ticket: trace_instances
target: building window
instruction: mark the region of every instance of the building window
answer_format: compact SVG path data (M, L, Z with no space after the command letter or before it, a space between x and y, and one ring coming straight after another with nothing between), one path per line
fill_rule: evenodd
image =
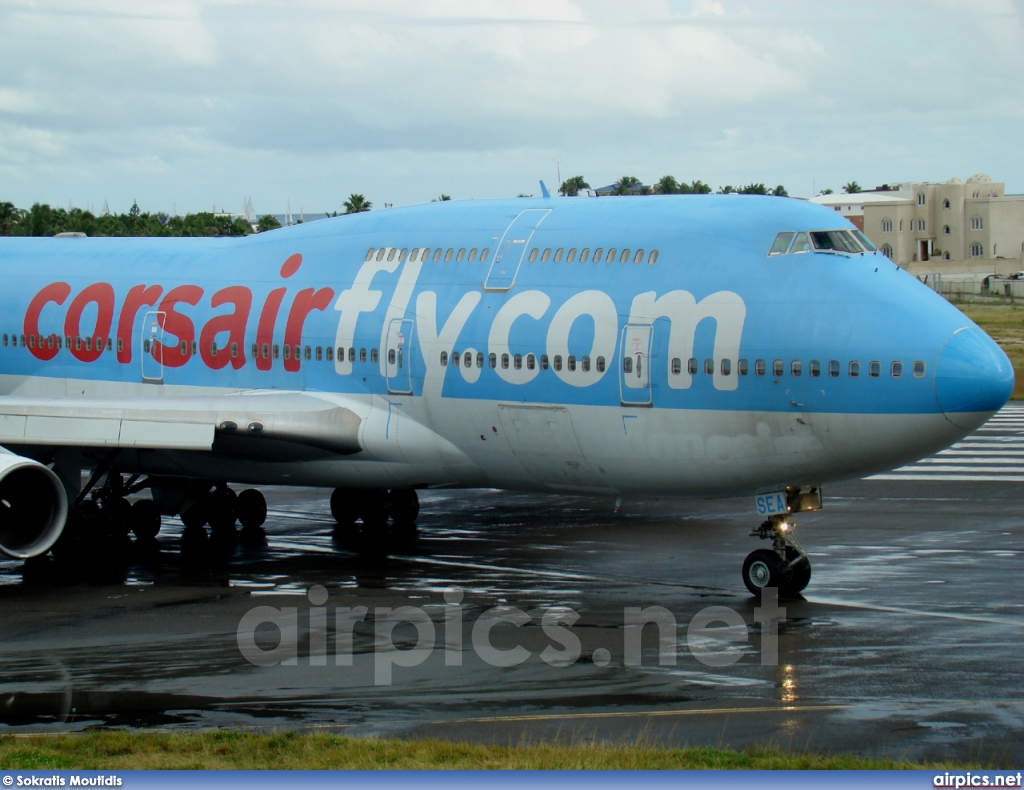
M882 232L888 233L893 231L893 223L891 219L887 217L882 219Z
M970 257L982 257L984 253L983 245L979 242L973 242L970 247Z
M924 219L920 219L919 218L917 228L918 226L918 231L925 231L926 229L926 220Z
M901 219L899 222L899 231L903 233L904 227L904 221Z
M976 215L971 218L971 230L983 230L983 221L981 217Z
M943 234L947 236L951 235L951 229L949 225L945 225L943 228Z
M887 257L891 259L893 258L893 248L888 244L883 244L881 248L881 252Z
M949 199L944 199L943 202L943 209L947 210L951 208L951 204Z
M917 198L917 202L920 207L926 205L926 196L924 192L918 193Z

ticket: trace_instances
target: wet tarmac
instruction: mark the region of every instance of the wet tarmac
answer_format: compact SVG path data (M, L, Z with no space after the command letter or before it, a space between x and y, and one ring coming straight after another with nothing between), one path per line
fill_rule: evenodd
M732 747L771 745L788 749L932 759L980 759L1011 767L1024 759L1024 588L1021 584L1024 475L1024 411L1009 409L957 451L893 475L825 488L825 510L798 519L799 537L812 558L813 577L803 599L781 601L774 616L744 589L739 571L744 555L764 544L747 534L757 523L751 501L625 501L618 513L611 501L490 491L424 493L418 541L386 562L358 558L333 536L325 490L266 489L270 509L265 543L245 540L181 553L181 525L167 518L157 544L128 546L125 563L0 563L0 732L52 732L101 727L323 729L353 734L499 742L601 740Z

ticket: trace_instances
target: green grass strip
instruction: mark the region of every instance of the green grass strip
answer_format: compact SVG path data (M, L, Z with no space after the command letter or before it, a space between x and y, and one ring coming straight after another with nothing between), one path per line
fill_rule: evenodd
M631 770L670 769L865 769L970 768L987 767L960 762L923 764L852 756L786 752L769 749L734 750L702 748L662 748L640 742L632 744L525 744L504 746L427 740L419 741L350 737L326 734L285 732L268 734L223 732L158 734L127 731L106 731L56 735L0 735L0 768L5 770L54 769L98 770L135 769L608 769Z

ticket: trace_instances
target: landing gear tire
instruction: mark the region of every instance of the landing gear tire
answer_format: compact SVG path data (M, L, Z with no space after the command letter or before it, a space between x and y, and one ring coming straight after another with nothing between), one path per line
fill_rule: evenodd
M330 507L332 515L340 527L351 527L360 515L358 502L360 490L336 488L332 493L330 501Z
M751 532L752 536L772 541L772 549L760 549L749 554L744 562L742 572L744 583L748 590L756 596L765 588L774 587L782 597L796 597L807 587L811 578L811 567L809 559L793 534L793 526L784 515L771 517Z
M783 581L784 567L782 560L773 550L761 549L752 552L748 555L743 564L743 580L748 590L754 595L759 595L764 588L773 587L781 589Z
M237 496L234 491L226 487L219 487L208 495L208 503L209 523L213 531L219 533L233 533L236 525L237 514L236 516Z
M415 522L419 512L419 504L416 492L411 489L334 489L331 498L331 512L338 524L334 537L341 547L367 557L382 558L391 553L407 550L417 537Z
M385 530L388 524L389 510L389 500L388 493L384 490L370 490L363 492L360 503L360 514L364 530Z
M161 515L158 507L152 499L142 499L133 503L131 507L131 528L137 539L145 541L155 539L161 528Z
M201 528L206 525L208 518L205 496L194 502L179 514L179 516L186 530Z
M394 489L389 492L389 509L393 524L397 527L407 528L414 525L419 513L419 502L415 489Z
M801 554L791 547L786 550L787 562L790 566L785 583L780 589L780 594L790 597L800 594L809 584L811 577L811 565L807 557ZM798 561L792 565L794 560Z
M267 503L262 493L256 489L246 489L239 494L236 503L236 512L238 520L244 529L253 529L262 527L266 520L267 514Z

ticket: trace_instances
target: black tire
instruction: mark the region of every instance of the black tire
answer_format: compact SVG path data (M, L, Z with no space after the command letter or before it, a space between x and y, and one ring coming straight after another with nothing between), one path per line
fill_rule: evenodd
M155 538L161 529L161 515L157 505L152 499L141 499L133 503L131 507L131 519L132 531L138 540L151 540Z
M786 574L786 578L780 590L780 595L791 597L799 595L807 586L811 578L811 566L808 558L804 555ZM787 561L791 562L799 557L799 552L792 548L787 548Z
M360 515L365 530L381 531L387 528L389 515L389 496L385 490L367 490L362 493L360 500Z
M103 515L107 521L107 527L112 535L121 536L127 536L131 530L133 525L132 504L126 499L122 497L114 497L103 501Z
M207 523L208 517L206 497L204 496L195 501L179 514L180 519L186 529L204 527Z
M759 549L752 552L745 559L742 572L745 585L752 595L758 596L764 588L769 587L782 588L784 580L783 563L780 557L772 550Z
M414 524L419 513L420 508L417 493L412 489L394 489L389 492L389 510L393 524L397 527L406 528Z
M330 507L332 515L341 527L349 527L353 525L360 514L358 501L360 491L356 489L350 489L336 488L332 493L330 501Z
M250 529L261 527L265 523L267 515L267 504L264 496L258 489L246 489L239 494L236 503L236 512L238 520L243 528Z
M234 530L237 518L237 495L229 488L220 488L208 494L208 503L209 523L212 529L225 532Z

